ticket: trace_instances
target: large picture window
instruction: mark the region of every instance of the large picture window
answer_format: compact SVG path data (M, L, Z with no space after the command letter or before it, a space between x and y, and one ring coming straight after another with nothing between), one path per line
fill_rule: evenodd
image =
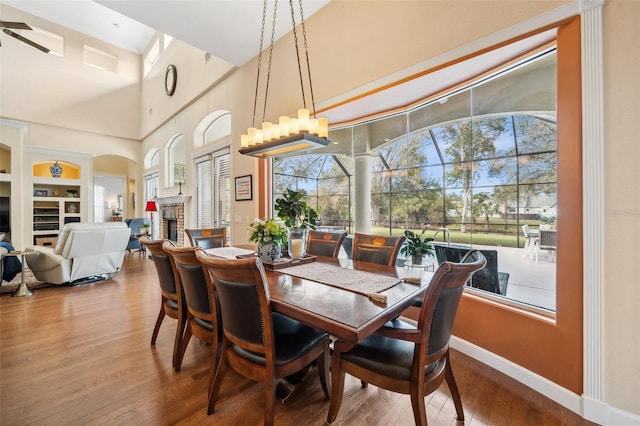
M497 270L508 278L503 294L492 294L551 312L555 311L555 243L540 244L539 230L556 232L557 190L556 49L549 48L467 86L401 113L331 131L328 137L335 143L306 155L274 159L274 199L287 188L305 191L311 204L318 207L321 226L342 226L352 234L354 210L368 207L371 232L383 235L401 235L405 229L417 230L436 237L443 244L497 251ZM371 189L370 206L355 206L353 194L366 178ZM369 162L370 175L357 177L353 168L356 160Z

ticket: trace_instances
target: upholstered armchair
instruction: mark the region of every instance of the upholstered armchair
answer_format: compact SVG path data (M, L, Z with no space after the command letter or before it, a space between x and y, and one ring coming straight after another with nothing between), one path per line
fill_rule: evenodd
M106 222L104 223L67 223L61 230L55 247L37 246L28 249L25 258L28 266L39 281L55 284L74 283L91 277L112 278L120 270L129 238L130 232L123 222Z
M129 253L138 250L142 250L142 246L140 242L139 234L143 233L142 232L142 224L151 224L150 219L144 218L128 218L123 221L130 229L130 237L126 249Z

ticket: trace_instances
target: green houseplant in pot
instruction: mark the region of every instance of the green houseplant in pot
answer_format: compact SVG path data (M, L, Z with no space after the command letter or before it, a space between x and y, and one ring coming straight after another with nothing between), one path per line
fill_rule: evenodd
M276 199L275 204L275 208L279 216L290 229L288 239L288 253L291 258L300 258L306 256L307 229L314 229L318 215L317 211L309 206L303 198L305 194L301 192L287 189L280 198Z
M150 235L151 228L151 224L149 223L143 223L140 229L141 233L148 235Z
M420 235L410 230L405 230L404 235L406 238L405 242L400 250L400 254L407 256L411 256L413 266L414 265L421 265L424 255L433 256L433 247L431 243L434 239L430 237L424 237L424 229Z

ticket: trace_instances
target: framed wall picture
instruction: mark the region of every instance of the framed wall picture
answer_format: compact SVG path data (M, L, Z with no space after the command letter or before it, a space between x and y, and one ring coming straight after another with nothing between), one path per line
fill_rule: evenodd
M237 201L252 200L252 175L246 175L244 176L240 176L235 178L235 200Z

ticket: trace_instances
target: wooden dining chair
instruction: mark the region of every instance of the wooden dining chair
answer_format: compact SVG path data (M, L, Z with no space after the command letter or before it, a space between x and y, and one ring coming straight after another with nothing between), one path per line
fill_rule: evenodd
M335 343L332 358L332 395L326 423L331 423L336 419L343 396L345 373L360 378L364 385L368 383L391 391L410 395L416 425L427 425L424 398L438 388L444 379L448 384L456 410L458 420L464 421L464 414L460 396L449 360L449 342L458 306L465 284L472 274L485 265L485 257L478 251L473 251L460 263L444 262L436 271L424 296L417 326L396 319L352 348L344 351L339 341Z
M264 425L273 425L274 419L277 381L300 371L316 360L321 384L326 397L329 398L329 337L327 333L316 330L286 316L272 311L268 286L261 260L257 258L230 260L210 257L200 249L197 253L197 258L204 266L219 298L223 329L222 357L209 394L208 414L213 413L223 379L229 366L238 373L249 379L265 383L265 408Z
M226 227L220 227L218 228L190 229L184 229L193 247L201 247L205 249L212 248L223 247L227 245L226 232Z
M395 265L400 248L405 240L404 236L395 237L391 236L381 236L358 233L354 233L352 259L356 261L362 261L384 265L391 266Z
M307 241L307 254L318 256L337 257L339 253L342 243L347 235L346 231L341 233L333 232L326 232L311 230L309 229Z
M161 247L168 252L175 266L176 275L175 279L181 286L187 306L186 325L178 356L176 371L180 370L185 353L192 336L194 336L201 341L212 345L214 358L219 358L221 347L220 343L222 330L216 306L217 300L216 295L207 283L202 265L196 257L195 253L198 247L177 247L165 242Z
M148 250L155 265L162 293L160 309L153 331L151 341L151 345L155 345L159 330L165 315L178 320L175 335L172 360L172 366L177 371L179 370L178 363L179 352L186 324L186 319L187 309L180 285L176 285L174 266L169 254L162 247L165 241L170 245L173 243L169 240L147 240L141 239L140 243Z

